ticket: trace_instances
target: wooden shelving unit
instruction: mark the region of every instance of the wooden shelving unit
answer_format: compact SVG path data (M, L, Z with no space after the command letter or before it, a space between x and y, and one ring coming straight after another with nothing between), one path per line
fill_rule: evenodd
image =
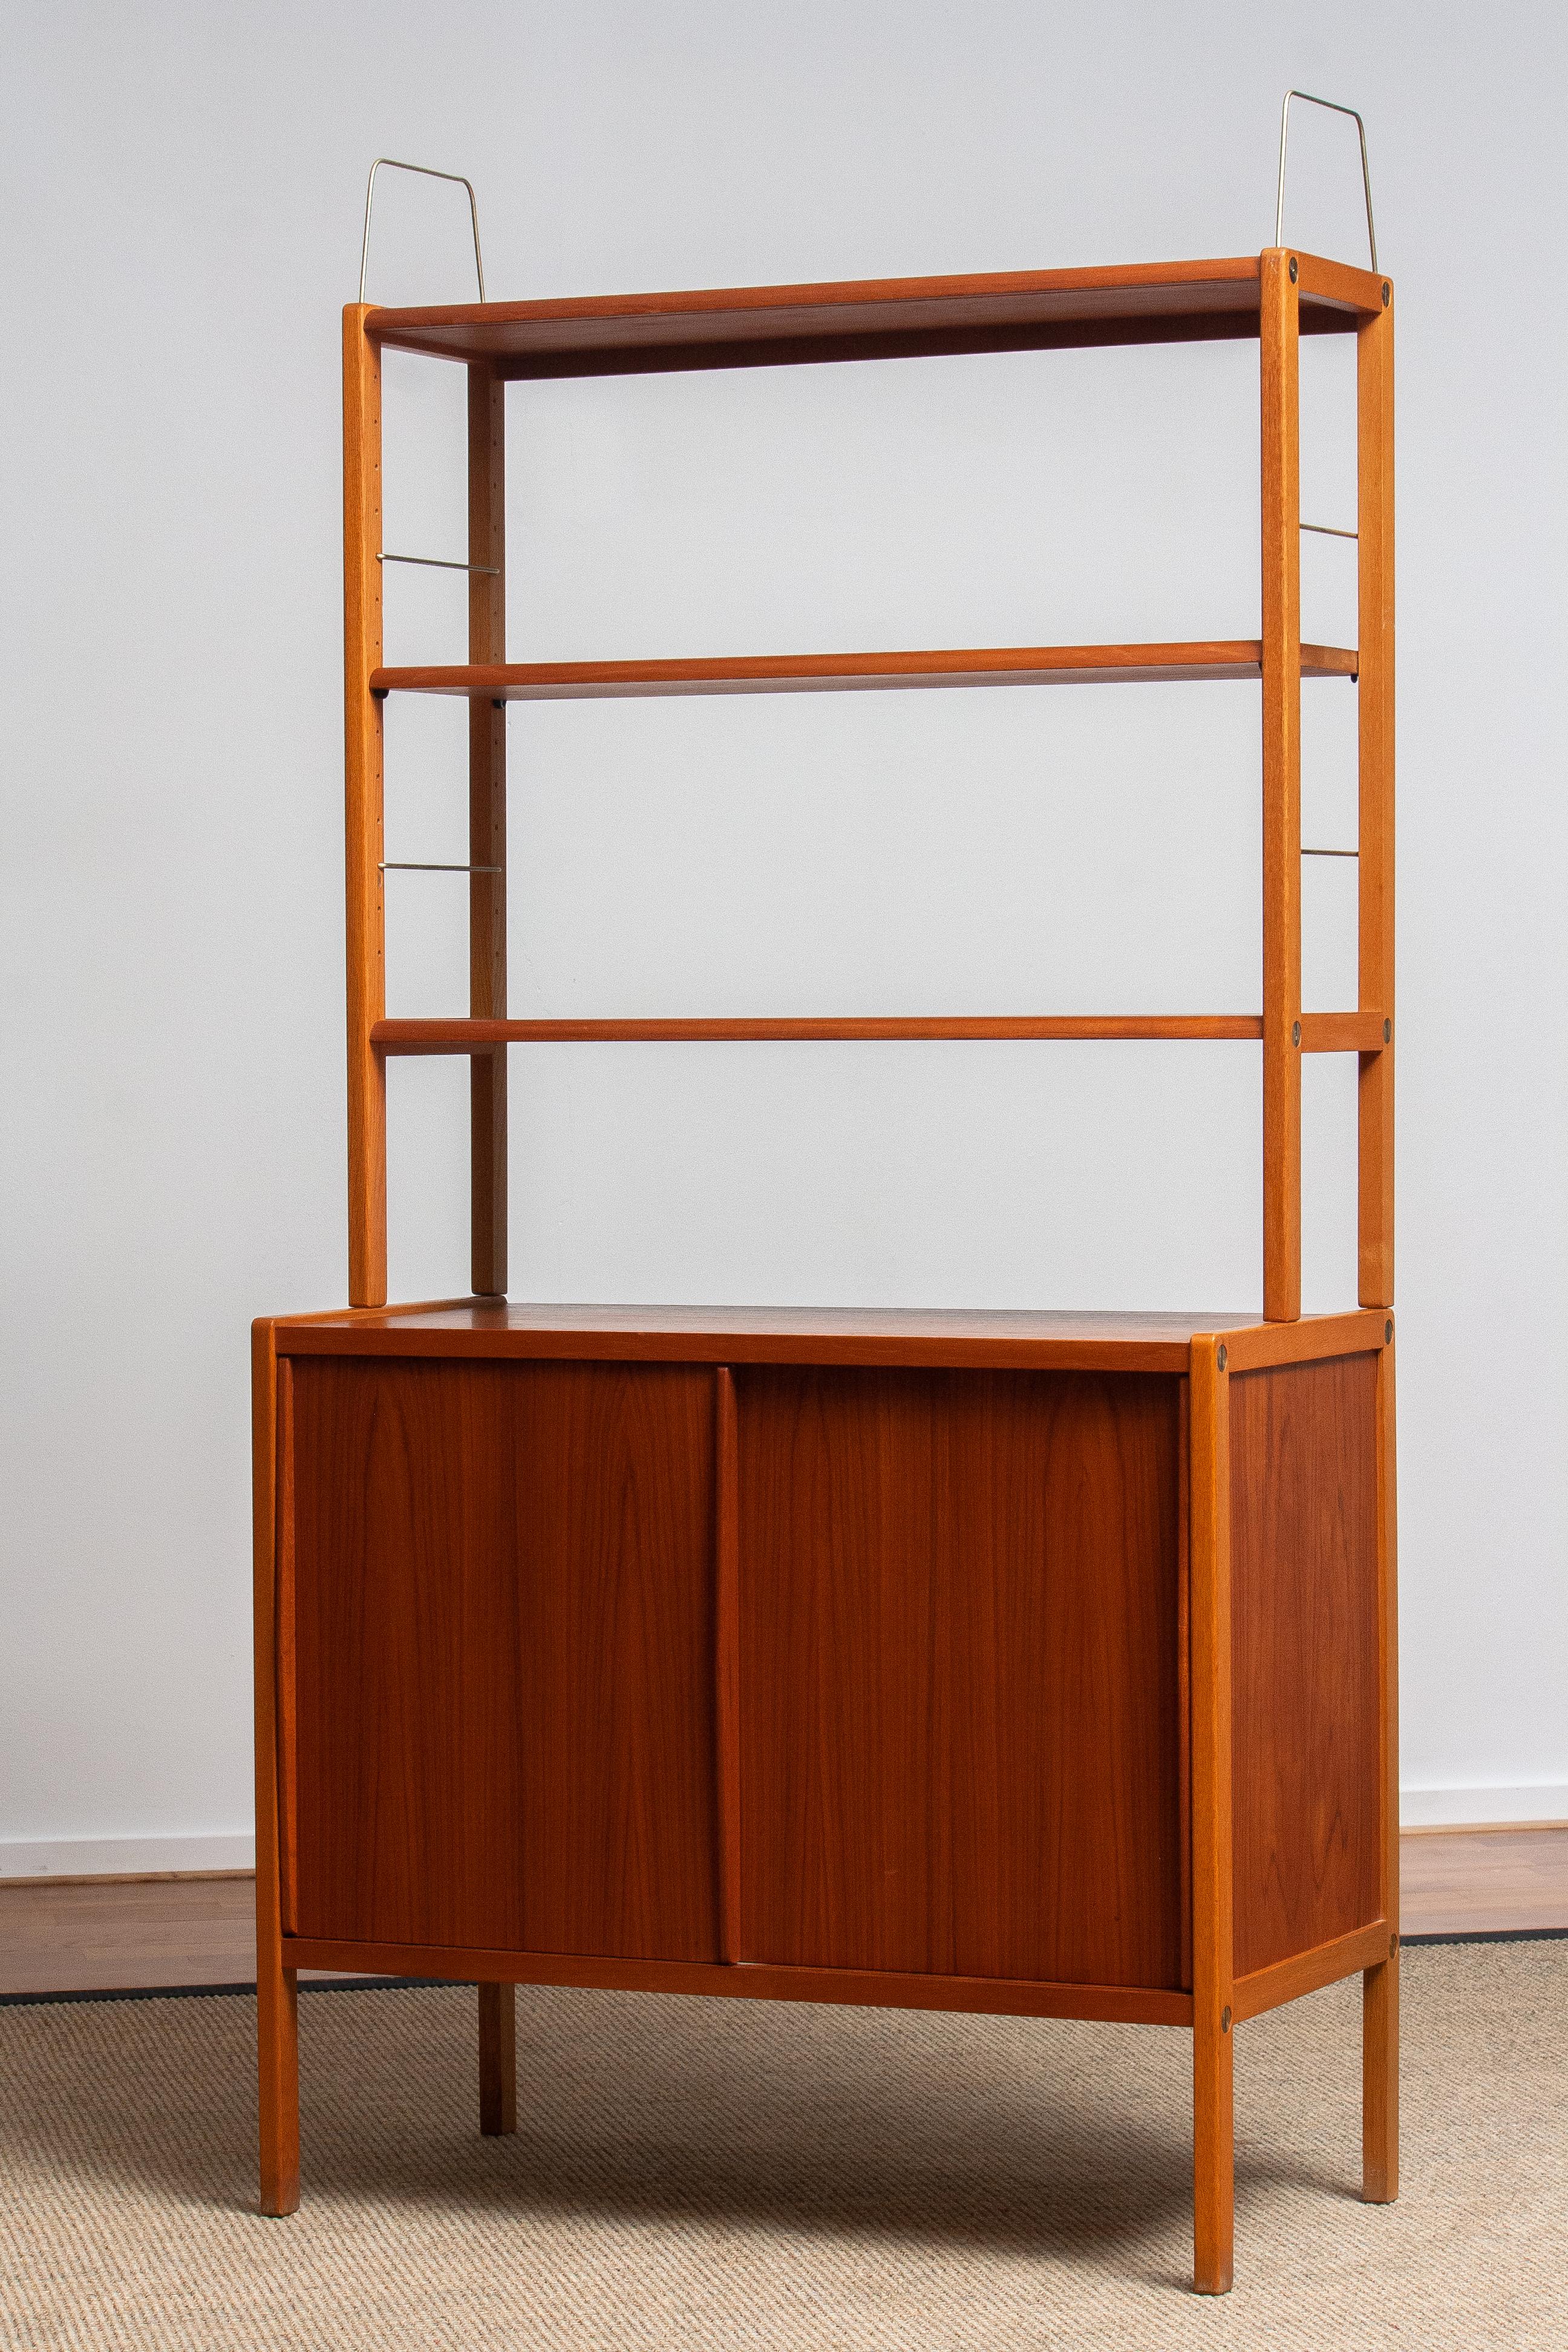
M1364 1973L1364 2195L1396 2193L1397 1891L1393 1432L1393 293L1383 277L1279 247L1242 258L1121 268L344 313L350 1308L256 1326L258 1894L264 2210L298 2203L295 1972L322 1967L479 1979L483 2128L514 2124L511 1983L569 1983L1167 2022L1194 2035L1196 2285L1218 2293L1231 2281L1233 2027L1342 1975ZM1153 678L1253 681L1261 696L1263 995L1250 1015L513 1020L507 1005L505 704L515 699L1105 683ZM551 665L505 658L504 385L510 380L1221 339L1259 342L1262 629L1259 639ZM563 1308L506 1304L507 1046L514 1041L1226 1038L1263 1052L1263 1318ZM387 1019L384 986L383 706L399 693L468 699L470 1006L463 1018ZM388 668L382 651L380 353L392 347L456 362L468 371L469 661ZM387 1307L385 1061L433 1052L471 1061L472 1297ZM1336 1013L1301 1010L1300 683L1311 676L1354 681L1360 705L1359 1003ZM1355 648L1302 646L1300 629L1298 345L1313 332L1358 338L1359 625ZM1309 1051L1359 1056L1359 1283L1353 1309L1300 1318L1300 1065Z

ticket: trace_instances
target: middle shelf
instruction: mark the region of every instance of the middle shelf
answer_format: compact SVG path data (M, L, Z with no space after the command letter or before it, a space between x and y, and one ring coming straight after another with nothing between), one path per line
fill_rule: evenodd
M371 693L416 692L500 701L1063 683L1258 679L1263 650L1258 639L1173 643L704 657L664 660L386 667L372 671ZM1303 644L1300 648L1301 676L1357 677L1359 656L1354 649Z

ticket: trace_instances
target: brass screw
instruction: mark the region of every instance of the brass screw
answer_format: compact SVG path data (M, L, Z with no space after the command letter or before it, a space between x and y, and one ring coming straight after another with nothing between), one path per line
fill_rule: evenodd
M1384 1040L1385 1044L1391 1042L1392 1031L1392 1024L1390 1019L1385 1018L1384 1024Z
M1289 265L1289 276L1291 283L1297 283L1299 272L1297 257L1291 255Z
M1398 1937L1396 1933L1391 1933L1389 1940L1389 1948L1391 1958L1396 1955L1398 1948Z
M1384 307L1388 308L1391 298L1391 288L1385 281L1382 288L1382 299Z
M1292 1025L1292 1043L1294 1046L1300 1047L1301 1037L1301 1024L1297 1020Z
M1216 1356L1216 1368L1222 1372L1226 1370L1227 1362L1227 1349L1222 1342L1218 1349Z
M1384 1333L1385 1344L1391 1344L1394 1337L1394 1325L1391 1318L1385 1321Z
M1232 2011L1229 2006L1222 2008L1221 2021L1222 2033L1227 2033L1230 2030L1232 2020Z

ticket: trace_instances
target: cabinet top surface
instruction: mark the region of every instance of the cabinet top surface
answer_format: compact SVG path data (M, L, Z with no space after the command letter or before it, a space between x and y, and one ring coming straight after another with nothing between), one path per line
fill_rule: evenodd
M353 308L368 334L381 344L465 361L489 361L512 377L639 372L976 351L1257 337L1265 256L1228 258L1075 269L628 294L414 309ZM1297 260L1302 332L1349 331L1384 305L1385 278L1303 254Z
M1383 1310L1310 1318L1295 1325L1260 1326L1254 1316L1231 1312L1082 1313L1055 1310L836 1308L536 1304L468 1299L278 1318L272 1325L279 1354L552 1358L713 1362L804 1362L1184 1371L1194 1335L1227 1336L1237 1364L1367 1349L1384 1343Z

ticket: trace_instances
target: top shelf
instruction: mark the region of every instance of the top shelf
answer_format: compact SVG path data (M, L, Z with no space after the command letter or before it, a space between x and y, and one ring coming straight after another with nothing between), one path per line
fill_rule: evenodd
M459 361L492 362L502 378L514 380L668 372L989 352L1257 338L1259 332L1261 257L1141 266L626 295L402 310L368 307L363 313L364 332L383 345ZM1386 278L1308 255L1298 255L1300 331L1307 334L1350 332L1385 306Z

